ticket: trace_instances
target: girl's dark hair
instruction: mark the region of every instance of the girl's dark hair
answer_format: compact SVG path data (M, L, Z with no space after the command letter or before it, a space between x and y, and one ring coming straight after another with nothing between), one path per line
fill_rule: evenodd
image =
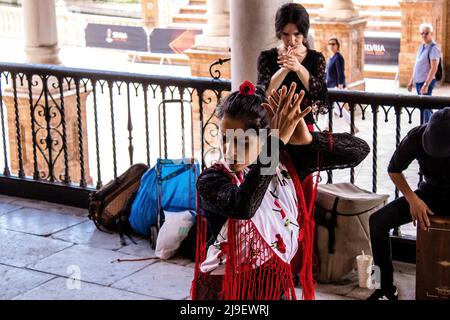
M301 4L297 3L288 3L281 6L277 11L275 18L275 29L277 38L281 40L282 31L286 25L290 23L295 24L299 32L303 35L304 39L304 45L309 48L307 39L310 26L309 14L305 8Z
M217 117L221 120L225 116L244 120L246 124L246 129L254 129L256 130L269 128L270 122L267 112L261 104L265 101L265 93L263 89L257 86L256 89L256 93L252 95L248 95L240 94L239 91L234 91L219 104L216 110Z

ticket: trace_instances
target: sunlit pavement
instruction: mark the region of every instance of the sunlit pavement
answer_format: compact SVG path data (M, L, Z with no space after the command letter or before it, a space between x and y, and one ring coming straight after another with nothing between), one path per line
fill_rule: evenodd
M0 299L43 299L47 300L68 299L189 299L189 290L193 275L194 262L179 257L166 261L162 261L155 259L137 262L117 262L117 259L130 259L146 257L154 257L154 252L145 238L134 237L137 244L128 241L127 245L122 246L118 235L98 231L92 222L88 219L86 210L43 202L0 195L0 295ZM365 299L372 291L358 287L356 273L351 273L348 278L338 284L318 284L316 294L318 300L334 300ZM415 275L415 265L397 264L395 278L400 291L400 299L414 299ZM297 296L301 298L301 289L297 288Z

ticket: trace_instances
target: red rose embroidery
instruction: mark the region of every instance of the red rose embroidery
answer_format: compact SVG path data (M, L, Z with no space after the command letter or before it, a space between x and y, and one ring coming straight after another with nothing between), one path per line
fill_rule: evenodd
M222 244L221 242L221 248L220 248L221 250L224 254L228 254L229 248L229 246L227 242L223 242Z
M223 264L223 260L224 256L228 254L229 250L229 246L227 242L224 242L217 245L216 244L216 248L220 250L219 255L218 253L219 265L221 265Z
M229 248L229 246L227 242L221 242L223 243L216 244L215 247L219 250L220 250L222 254L228 254Z
M280 205L278 200L276 199L274 199L274 204L277 208L281 208L281 205Z
M286 215L279 202L277 199L274 199L274 204L278 209L279 210L275 209L273 210L276 211L280 213L281 214L281 218L284 220L286 216Z
M256 92L256 88L253 84L253 83L247 80L240 85L239 89L239 93L243 95L248 95L246 96L254 95Z
M285 253L286 251L286 247L284 242L280 234L277 234L276 237L277 241L274 242L273 245L280 253Z

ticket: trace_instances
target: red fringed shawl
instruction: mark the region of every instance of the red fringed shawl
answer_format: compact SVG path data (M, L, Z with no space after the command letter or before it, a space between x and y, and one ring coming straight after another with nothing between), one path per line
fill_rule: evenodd
M228 240L226 248L221 248L226 255L225 272L222 279L220 297L225 300L272 300L287 299L292 300L296 299L290 264L283 261L273 250L274 247L281 252L285 248L281 238L274 243L270 244L265 241L251 220L241 220L229 218L226 223L228 223ZM315 298L314 285L312 273L314 227L313 210L315 205L313 200L307 208L300 180L287 152L283 151L280 159L292 177L297 197L298 217L298 223L300 227L298 250L302 250L302 268L300 274L300 282L302 286L304 300L311 300ZM193 300L199 299L197 284L200 277L210 276L201 273L200 267L206 257L207 251L207 220L198 209L197 220L197 244L195 272L191 290L191 296ZM236 179L222 164L214 164L215 168L228 174L233 183L237 183ZM317 184L312 192L316 192Z

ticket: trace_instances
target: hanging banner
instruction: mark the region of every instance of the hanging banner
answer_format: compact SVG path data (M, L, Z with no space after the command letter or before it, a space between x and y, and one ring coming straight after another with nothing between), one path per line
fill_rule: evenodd
M147 34L143 27L128 26L97 24L89 23L85 29L86 47L95 47L138 51L148 51Z
M153 53L178 54L182 54L186 50L194 46L195 42L195 36L202 33L202 30L196 29L189 29L167 28L155 28L150 35L150 51Z
M388 65L398 65L398 58L400 50L400 38L386 37L369 37L365 36L365 64Z

